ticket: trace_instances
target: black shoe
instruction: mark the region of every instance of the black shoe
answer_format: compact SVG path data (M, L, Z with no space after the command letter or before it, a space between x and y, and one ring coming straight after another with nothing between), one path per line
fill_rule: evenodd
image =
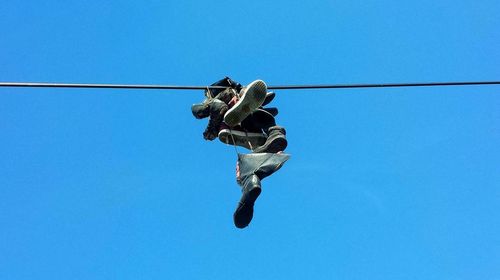
M255 149L254 148L254 153L277 153L285 150L287 146L286 133L285 129L282 127L278 126L274 126L268 129L268 137L264 145L261 146Z
M253 153L251 154L238 154L237 175L237 182L242 188L243 194L235 212L233 216L235 226L239 228L244 228L250 223L253 217L253 208L255 203L261 192L261 180L269 176L281 168L285 162L289 159L289 155L282 153L278 154L262 153Z
M237 82L226 76L226 77L210 85L213 86L220 86L225 87L232 88L238 91L240 91L242 87L240 83ZM212 96L213 97L214 97L225 90L223 89L211 89L210 92Z
M212 84L212 86L218 86L227 87L226 89L222 88L213 89L209 90L205 90L205 95L206 99L201 103L197 104L193 104L191 108L193 116L198 119L206 118L210 116L210 112L209 103L214 99L219 99L227 104L231 100L234 95L232 91L228 91L227 89L231 88L237 91L237 92L241 90L242 86L237 82L233 80L226 76L226 77ZM275 97L274 96L270 96L271 100Z
M255 175L247 177L242 183L243 187L243 194L239 202L236 210L233 216L234 223L237 228L244 228L249 225L253 217L254 207L255 202L259 196L261 192L261 188L260 179Z
M203 134L204 139L211 141L217 138L219 132L223 121L224 116L228 109L227 104L217 99L213 99L209 104L210 113L210 117L209 122Z
M197 119L202 119L210 116L210 109L208 103L203 102L205 103L193 104L191 108L191 109L193 116Z

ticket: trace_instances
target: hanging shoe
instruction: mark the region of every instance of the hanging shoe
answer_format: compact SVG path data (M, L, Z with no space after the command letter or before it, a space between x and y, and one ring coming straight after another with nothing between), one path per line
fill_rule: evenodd
M286 130L282 127L278 126L274 126L269 128L268 133L268 137L265 143L261 146L254 149L254 153L275 153L286 150L287 145L286 134Z
M210 89L206 89L204 92L205 96L205 100L201 103L193 104L191 108L192 113L195 118L200 119L205 118L210 116L210 111L209 104L213 99L217 99L222 101L226 103L226 104L230 101L234 94L230 89L234 89L236 92L241 90L242 86L237 82L233 80L226 76L222 79L210 85L215 86L227 87L226 89L222 88Z
M253 217L254 207L255 202L259 196L261 192L261 186L260 179L255 175L246 178L242 183L242 190L243 194L233 215L234 224L238 228L244 228L249 225Z
M203 102L205 103L193 104L191 108L191 109L193 116L197 119L202 119L208 117L210 114L210 109L208 103L207 103Z
M236 89L237 91L241 90L242 86L237 82L226 76L222 79L210 85L213 86L219 86L231 88ZM215 98L218 94L224 91L224 89L211 89L210 92L211 96Z
M227 128L220 130L218 134L219 140L225 144L241 146L250 150L257 147L264 145L266 141L266 136L261 132L247 132L238 127L236 127L231 129Z
M209 104L210 113L210 117L209 122L203 134L205 140L213 141L217 137L220 130L223 118L229 107L223 102L217 99L213 99Z
M243 88L241 91L242 96L234 106L230 109L228 111L224 117L224 122L231 127L235 126L242 122L245 118L262 105L265 99L266 95L267 87L265 83L261 80L257 80L247 85L249 86Z
M238 154L237 173L237 182L241 187L243 193L233 216L235 226L239 228L243 228L249 225L253 217L254 205L261 192L261 180L269 176L281 168L285 162L289 159L289 155L282 153L278 154L262 153L253 153L251 154Z

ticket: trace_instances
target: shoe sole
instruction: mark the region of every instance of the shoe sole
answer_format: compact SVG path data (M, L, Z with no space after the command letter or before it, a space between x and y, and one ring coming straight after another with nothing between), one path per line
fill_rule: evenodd
M274 139L265 146L259 149L258 153L277 153L281 151L281 152L285 150L287 146L287 142L286 138L282 137L278 137Z
M240 204L237 210L234 215L234 219L236 227L241 228L243 228L249 225L253 217L254 207L255 202L259 196L261 192L261 188L259 187L260 188L255 188L251 191L249 192L247 197L244 202ZM241 223L236 223L236 221L240 222Z
M267 86L264 82L260 80L256 80L248 85L244 94L242 98L236 105L229 109L224 118L224 122L231 127L233 127L237 125L247 117L254 111L262 105L265 100L267 90Z
M250 150L254 148L258 147L264 144L267 138L261 133L254 133L250 132L246 133L245 132L226 129L224 129L219 132L218 136L220 141L226 144L240 146L246 148ZM232 141L234 137L234 142Z

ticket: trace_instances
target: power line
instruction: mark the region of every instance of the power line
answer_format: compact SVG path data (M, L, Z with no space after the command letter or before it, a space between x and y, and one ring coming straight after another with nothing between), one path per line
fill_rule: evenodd
M143 89L166 90L203 90L208 88L213 89L221 89L227 87L217 86L189 86L167 85L154 85L132 84L93 84L71 83L42 83L20 82L0 82L0 87L20 87L43 88L82 88L105 89ZM292 85L268 86L268 89L273 90L277 90L286 89L290 90L295 89L331 89L354 88L375 88L398 87L420 87L443 86L457 86L490 85L500 85L500 81L469 81L467 82L437 82L415 83L393 83L371 84L334 84L312 85Z
M156 85L122 84L83 84L61 83L34 83L12 82L1 82L0 87L23 87L46 88L76 88L111 89L144 89L167 90L203 90L208 88L212 89L221 88L226 88L219 86L186 86L164 85Z
M396 87L418 87L441 86L455 86L478 85L500 85L500 81L474 81L472 82L443 82L421 83L394 83L372 84L343 84L321 85L297 85L279 86L267 87L270 89L331 89L354 88L373 88Z

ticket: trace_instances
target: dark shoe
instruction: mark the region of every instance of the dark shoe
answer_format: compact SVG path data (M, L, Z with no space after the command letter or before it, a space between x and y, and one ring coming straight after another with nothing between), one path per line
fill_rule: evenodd
M219 131L218 136L220 141L227 144L240 146L251 150L252 149L263 145L266 141L266 137L261 131L260 133L256 132L247 132L237 128L229 129L226 128Z
M238 159L236 172L238 184L242 187L243 194L233 216L235 226L239 228L244 228L250 223L253 217L253 208L256 201L261 192L261 180L269 176L281 168L285 162L289 159L289 155L282 153L278 154L262 153L253 153L251 154L238 154Z
M197 119L202 119L208 117L210 114L210 109L208 103L201 103L197 104L193 104L191 108L193 116Z
M210 112L210 118L207 127L203 133L204 139L211 141L217 138L219 131L220 131L223 118L229 107L223 102L217 99L213 99L209 104Z
M247 177L242 183L243 189L243 194L240 200L233 216L234 223L237 228L244 228L249 225L253 217L254 207L255 202L259 196L261 192L261 188L260 179L255 175Z
M267 87L265 83L260 80L256 80L248 85L248 86L242 89L242 95L240 100L230 109L228 111L224 117L224 122L231 127L233 127L237 125L243 121L249 115L262 105L265 99L266 95Z
M254 148L254 153L277 153L285 150L287 146L286 133L285 129L282 127L278 126L274 126L268 129L268 137L264 145L261 146L255 149Z
M263 106L265 106L270 103L274 99L276 94L273 92L267 92L266 95L265 99L262 105Z
M213 86L220 86L230 88L232 88L238 91L241 90L242 86L237 82L233 80L226 76L226 77L210 85ZM213 98L217 96L217 95L225 90L226 89L211 89L209 93L207 94L209 95Z
M237 82L233 80L228 77L226 77L212 84L212 86L216 86L227 87L225 88L205 90L205 95L206 99L201 103L197 104L193 104L191 108L193 116L198 119L206 118L210 116L210 108L209 104L213 99L217 99L222 101L227 104L231 99L234 95L234 91L237 91L241 90L242 86Z

